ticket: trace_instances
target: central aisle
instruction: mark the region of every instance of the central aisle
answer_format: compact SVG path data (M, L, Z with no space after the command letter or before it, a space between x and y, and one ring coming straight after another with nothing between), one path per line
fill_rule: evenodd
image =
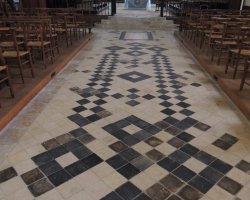
M186 53L173 36L173 30L140 31L136 30L94 29L95 37L71 62L68 66L19 116L14 122L1 133L0 140L1 157L0 162L0 199L45 199L96 200L100 199L111 200L148 200L180 199L189 200L204 199L202 200L235 199L236 196L243 200L248 199L250 188L250 156L249 125L234 108L225 97L212 83L190 56Z

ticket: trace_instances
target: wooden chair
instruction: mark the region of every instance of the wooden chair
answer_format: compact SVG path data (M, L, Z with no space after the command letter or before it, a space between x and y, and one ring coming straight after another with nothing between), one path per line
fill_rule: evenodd
M245 84L248 73L249 75L250 69L250 61L248 60L247 60L244 66L244 69L240 85L240 90L243 90L243 88Z
M0 65L0 89L3 89L8 88L10 92L12 98L14 98L15 97L13 88L11 82L9 72L7 66L4 66ZM1 103L0 106L1 108Z
M31 73L32 77L34 77L34 73L33 68L30 51L28 50L27 49L26 45L23 45L23 43L18 41L17 40L16 34L16 30L12 28L8 29L10 30L0 32L2 39L3 44L9 44L7 45L2 45L2 57L5 59L6 63L9 67L9 68L16 67L19 69L22 81L24 84L24 76L23 72L25 64L26 65L28 65Z
M53 63L53 54L52 45L50 41L48 40L46 40L46 27L48 22L46 20L42 20L39 22L33 22L26 23L27 25L27 45L30 50L32 54L33 61L34 61L35 51L38 51L42 58L43 64L46 69L47 66L46 62L46 58L50 58L52 65ZM35 34L35 38L34 36Z
M230 65L231 64L234 69L233 78L234 80L236 77L236 75L238 70L239 64L239 62L243 59L244 64L246 59L247 61L249 57L250 59L250 27L241 27L240 31L239 29L238 40L238 44L237 48L231 49L229 51L228 60L225 69L225 73L227 73Z

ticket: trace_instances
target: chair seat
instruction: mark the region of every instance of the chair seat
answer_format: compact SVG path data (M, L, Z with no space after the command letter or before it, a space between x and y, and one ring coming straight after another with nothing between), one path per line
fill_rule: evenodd
M66 29L62 28L56 28L55 31L58 32L66 32Z
M13 47L14 46L14 42L1 42L0 45L2 47ZM17 42L18 45L22 45L24 43L22 42Z
M51 43L48 41L44 41L43 43L40 41L30 41L26 44L30 47L39 47L48 45Z
M246 49L242 49L240 52L240 55L245 56L250 56L250 50ZM239 49L231 49L230 51L236 54L238 54L239 53Z
M223 45L237 45L237 42L235 41L221 41L223 42L219 41L215 41L215 43Z
M2 53L3 57L8 58L17 58L18 56L17 51L5 51ZM27 51L19 51L19 55L22 56L27 55L30 53Z
M221 39L222 37L222 35L214 34L207 34L206 36L212 39Z
M53 37L57 37L57 34L53 34L49 35L51 34L46 34L47 39L48 38Z

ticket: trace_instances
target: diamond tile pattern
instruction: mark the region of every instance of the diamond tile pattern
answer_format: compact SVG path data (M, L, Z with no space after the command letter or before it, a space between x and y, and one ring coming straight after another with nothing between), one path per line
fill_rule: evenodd
M156 44L154 40L140 42L122 41L104 46L102 54L91 55L91 63L79 67L78 71L84 73L74 73L72 80L62 89L67 91L56 104L56 112L52 114L60 124L49 127L43 127L37 135L27 142L38 144L30 149L26 148L24 154L20 149L20 163L16 164L12 156L8 161L14 165L0 171L0 189L5 189L1 185L8 184L17 179L25 186L32 198L44 195L48 195L51 190L56 190L65 195L62 199L67 199L72 195L69 185L74 182L83 189L84 194L78 193L89 199L116 200L197 200L215 193L214 190L220 190L221 199L227 199L223 194L231 195L230 199L241 199L250 174L250 167L247 143L243 143L236 133L228 130L216 131L217 126L223 130L219 120L223 113L215 117L218 123L214 123L207 111L198 109L202 104L204 99L200 99L199 93L207 95L202 84L206 84L198 78L199 72L188 68L186 63L180 63L185 56L176 55L178 62L172 56L175 52L171 46ZM113 31L108 33L117 37L120 31ZM27 143L20 143L19 147L26 147ZM23 164L27 160L32 163ZM37 131L33 126L32 131ZM45 134L41 136L41 130Z

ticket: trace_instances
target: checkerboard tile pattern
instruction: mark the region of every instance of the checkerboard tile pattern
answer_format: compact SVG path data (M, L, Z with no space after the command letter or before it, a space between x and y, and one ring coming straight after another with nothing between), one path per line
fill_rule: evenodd
M211 115L215 116L214 104L204 104L203 100L197 101L200 97L199 93L209 96L211 89L205 90L211 86L202 79L208 79L202 76L199 71L195 71L185 63L189 62L184 58L176 60L184 60L181 68L173 57L172 43L160 45L158 40L134 42L123 40L115 43L106 41L105 37L117 36L121 32L113 31L102 35L100 45L103 52L100 54L92 50L84 61L89 60L89 67L79 65L76 70L71 76L72 82L66 83L62 94L68 94L67 98L62 100L69 102L61 117L61 107L57 110L59 117L55 123L60 123L56 133L54 127L43 129L50 133L39 141L39 144L25 161L30 164L27 168L20 170L20 165L8 165L0 170L0 200L2 190L7 192L7 185L17 180L24 185L24 190L30 195L30 199L55 195L59 199L77 199L82 196L87 199L120 200L190 200L207 199L212 200L219 199L247 199L249 193L250 169L250 161L246 146L247 140L244 135L238 135L233 131L224 129L223 124L208 120L209 107L212 111ZM30 131L36 131L37 126ZM52 109L50 105L46 110Z

